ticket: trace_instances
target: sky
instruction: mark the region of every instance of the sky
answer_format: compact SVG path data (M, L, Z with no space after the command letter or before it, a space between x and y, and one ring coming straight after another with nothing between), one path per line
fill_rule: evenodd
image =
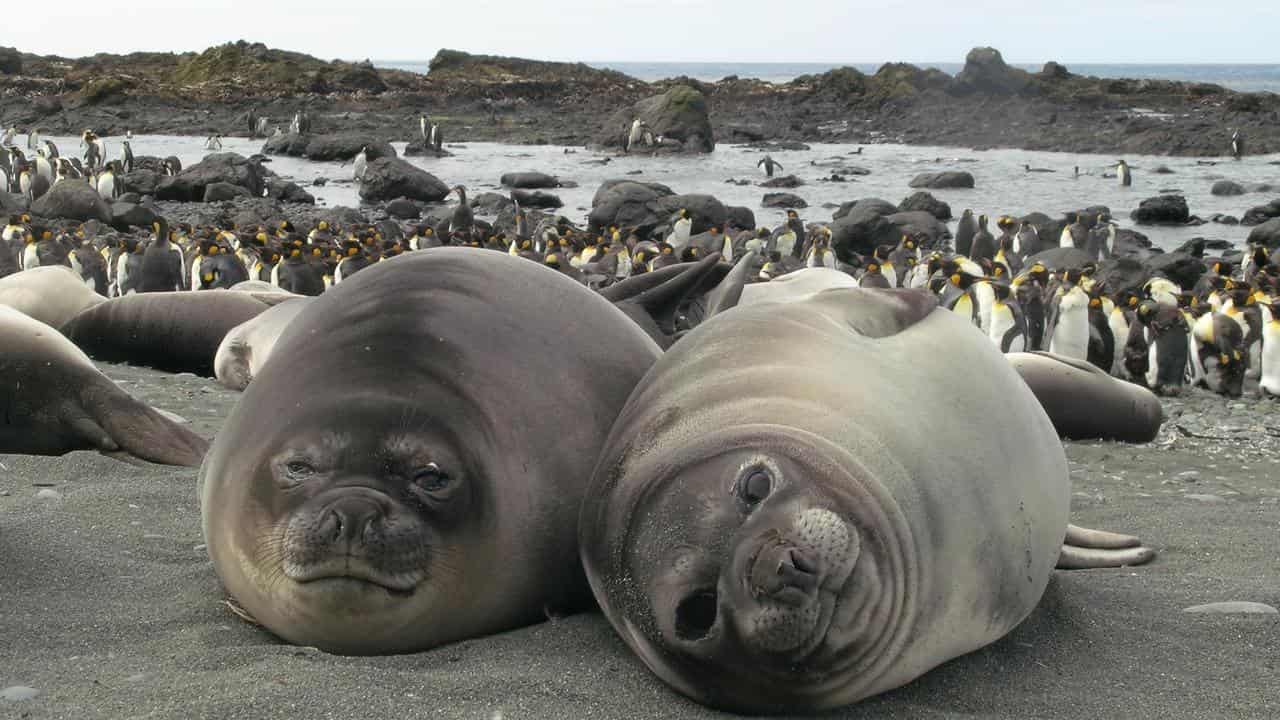
M550 60L605 61L878 63L887 61L960 62L972 46L996 46L1008 62L1033 63L1280 63L1280 47L1273 39L1280 22L1280 1L1238 0L1234 2L1119 0L999 0L971 3L955 0L474 0L395 2L387 0L230 0L191 2L184 0L127 0L123 3L82 0L58 0L21 16L20 33L0 33L0 45L14 45L25 52L76 57L101 52L190 51L241 39L328 59L427 60L441 48Z

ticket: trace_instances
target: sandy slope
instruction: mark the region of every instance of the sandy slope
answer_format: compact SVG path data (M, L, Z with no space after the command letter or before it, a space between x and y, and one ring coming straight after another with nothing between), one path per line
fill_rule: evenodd
M0 689L29 685L41 693L31 701L0 701L0 718L545 718L698 717L715 715L669 691L630 656L599 615L582 615L412 656L346 659L286 645L230 615L202 543L193 469L136 468L84 452L61 458L0 457ZM1248 600L1280 605L1280 456L1266 430L1275 406L1254 401L1232 404L1205 393L1168 406L1176 416L1153 446L1132 447L1098 443L1068 445L1075 482L1074 519L1082 524L1137 532L1163 552L1155 565L1128 570L1057 573L1038 609L1021 627L995 645L941 667L905 688L836 714L852 718L1272 718L1280 715L1280 616L1189 616L1182 607L1221 600ZM212 437L236 397L207 380L107 365L104 370L141 398L192 419L196 431ZM1223 439L1211 441L1184 436L1176 426ZM61 499L36 497L47 484Z

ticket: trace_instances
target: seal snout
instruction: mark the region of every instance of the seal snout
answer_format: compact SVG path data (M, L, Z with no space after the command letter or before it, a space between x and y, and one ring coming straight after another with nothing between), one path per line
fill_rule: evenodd
M320 518L316 525L316 535L332 543L341 543L350 544L375 542L384 520L384 515L377 502L362 495L344 495L321 511Z
M815 554L800 547L771 543L760 554L750 570L751 583L754 593L791 605L803 605L817 589L821 583L820 564L819 559Z

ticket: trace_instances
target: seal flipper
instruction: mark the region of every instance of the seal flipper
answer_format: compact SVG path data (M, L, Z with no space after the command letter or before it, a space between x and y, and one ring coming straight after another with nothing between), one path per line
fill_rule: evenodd
M612 302L639 324L664 348L670 345L676 333L675 316L684 300L696 289L720 262L718 254L713 254L695 264L684 264L682 271L670 279L626 300Z
M925 289L894 289L834 288L819 292L807 301L828 306L833 317L842 319L851 329L861 335L875 339L889 337L905 330L921 321L938 308L938 298Z
M120 460L126 455L141 460L158 464L195 467L200 464L209 445L207 441L134 398L104 377L96 381L91 381L82 393L82 416L67 418L67 422L104 455Z
M1155 551L1142 545L1139 539L1132 536L1085 528L1069 524L1056 568L1063 570L1109 568L1143 565L1155 558Z
M706 297L707 307L705 318L709 318L735 307L739 303L749 273L758 257L758 253L753 250L739 260L721 282Z

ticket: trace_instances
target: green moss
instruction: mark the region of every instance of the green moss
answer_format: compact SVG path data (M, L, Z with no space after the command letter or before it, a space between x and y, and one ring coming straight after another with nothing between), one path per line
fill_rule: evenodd
M128 90L135 88L137 83L131 79L117 76L111 76L97 79L88 82L82 89L80 94L90 103L99 103L113 96L126 94Z

